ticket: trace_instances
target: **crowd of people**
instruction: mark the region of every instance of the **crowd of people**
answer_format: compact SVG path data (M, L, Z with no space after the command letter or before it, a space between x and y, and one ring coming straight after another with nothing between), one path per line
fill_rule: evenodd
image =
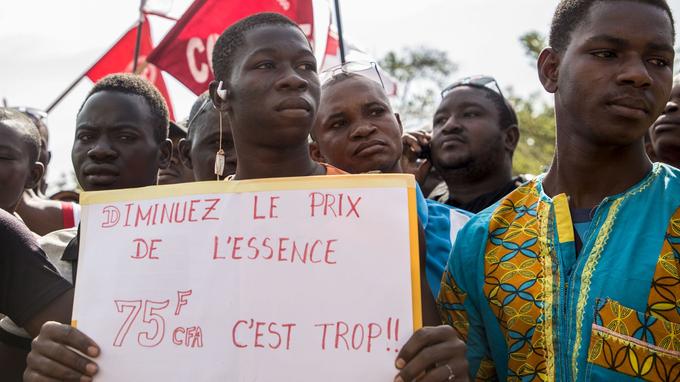
M112 74L95 83L78 112L71 156L77 179L84 192L197 181L235 181L260 178L408 172L416 177L424 327L410 337L395 358L395 381L533 380L635 380L673 381L680 379L680 169L680 81L673 81L675 30L672 12L665 0L560 0L552 20L549 43L537 60L538 77L545 90L555 96L556 152L548 171L529 180L512 175L512 158L522 130L513 107L490 75L462 78L444 89L429 131L404 132L400 116L392 109L376 64L351 62L320 74L310 44L296 23L273 12L252 15L227 28L215 44L212 58L215 81L196 100L186 121L169 121L166 103L154 85L133 74ZM84 333L69 325L78 266L79 210L77 203L45 199L42 177L50 157L45 115L28 108L0 108L0 314L0 379L33 381L96 380L99 346Z

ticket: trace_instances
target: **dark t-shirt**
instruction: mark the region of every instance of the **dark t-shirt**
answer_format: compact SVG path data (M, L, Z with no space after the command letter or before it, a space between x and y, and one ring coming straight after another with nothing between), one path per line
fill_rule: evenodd
M31 318L42 310L57 297L72 288L71 284L60 276L39 247L32 234L17 218L3 210L0 210L0 313L7 315L18 325L22 326Z
M491 191L465 203L459 202L455 200L455 196L451 195L445 203L451 206L474 213L478 213L497 202L499 200L514 190L525 181L522 177L517 177L499 189Z

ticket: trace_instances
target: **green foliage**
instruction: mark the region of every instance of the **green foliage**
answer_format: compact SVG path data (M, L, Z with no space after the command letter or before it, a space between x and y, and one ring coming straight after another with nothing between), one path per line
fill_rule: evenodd
M439 90L444 87L449 76L456 71L457 67L449 58L445 51L422 46L417 48L408 48L399 53L392 51L388 52L380 62L381 67L396 79L399 83L398 94L393 106L400 112L406 125L422 123L431 119L438 100Z
M513 158L513 171L517 174L532 174L536 175L546 171L553 159L555 140L555 130L554 107L543 103L537 108L538 100L538 95L534 95L528 99L523 99L510 95L509 97L517 112L520 128L520 139ZM512 93L511 89L507 92Z
M426 47L412 49L406 49L402 52L388 52L380 62L381 67L393 76L399 83L399 96L394 102L395 109L400 112L407 128L416 128L429 127L436 107L439 101L439 92L452 80L451 76L456 70L456 65L448 57L446 52ZM550 164L554 153L555 134L554 107L540 102L537 94L525 99L513 95L512 88L504 91L516 109L520 125L520 141L514 155L513 167L516 174L539 174L545 171ZM527 55L532 61L532 66L545 44L545 39L539 32L531 31L520 37L520 42L523 46Z
M530 31L519 37L520 42L525 50L525 55L531 58L535 61L538 57L542 49L547 45L545 37L541 33L537 31Z
M545 103L539 104L538 94L534 94L527 99L523 99L512 95L511 88L508 92L511 102L514 106L518 116L520 127L520 140L513 159L513 171L518 174L539 174L546 171L553 159L555 144L555 126L554 107ZM541 51L546 45L546 38L539 31L530 31L518 38L524 48L526 56L530 59L533 68Z

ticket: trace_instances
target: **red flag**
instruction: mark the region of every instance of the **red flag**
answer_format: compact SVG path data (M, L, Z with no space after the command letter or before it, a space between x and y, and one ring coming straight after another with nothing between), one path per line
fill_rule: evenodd
M94 82L111 73L132 72L137 30L136 24L96 63L95 63L85 75ZM155 66L148 63L146 59L148 55L153 49L150 28L148 21L144 16L141 32L140 46L137 69L137 73L143 76L156 86L165 99L168 106L170 119L174 120L172 105L167 89L160 70Z
M231 25L241 19L259 12L275 12L285 15L300 25L310 41L313 41L313 17L312 0L196 0L148 57L148 61L172 75L196 94L200 94L207 90L209 83L213 80L212 67L212 52L214 44L222 32Z

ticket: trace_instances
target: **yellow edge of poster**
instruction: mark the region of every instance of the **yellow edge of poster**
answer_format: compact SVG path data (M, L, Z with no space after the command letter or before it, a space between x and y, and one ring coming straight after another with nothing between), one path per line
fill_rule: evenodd
M134 200L144 200L187 195L246 192L257 192L310 189L357 188L388 188L407 187L410 246L410 255L412 292L413 322L414 331L422 327L422 306L420 286L420 269L415 179L412 175L398 174L359 174L357 175L318 176L260 179L237 181L216 181L198 182L161 186L154 186L130 189L89 192L83 192L80 196L80 205L86 205ZM71 326L77 327L78 306L74 305ZM81 257L80 262L88 261ZM82 231L87 229L83 226Z
M410 241L411 266L412 288L413 322L414 332L422 327L422 310L420 272L419 243L418 242L418 227L415 184L413 188L409 186L408 191L409 227Z

